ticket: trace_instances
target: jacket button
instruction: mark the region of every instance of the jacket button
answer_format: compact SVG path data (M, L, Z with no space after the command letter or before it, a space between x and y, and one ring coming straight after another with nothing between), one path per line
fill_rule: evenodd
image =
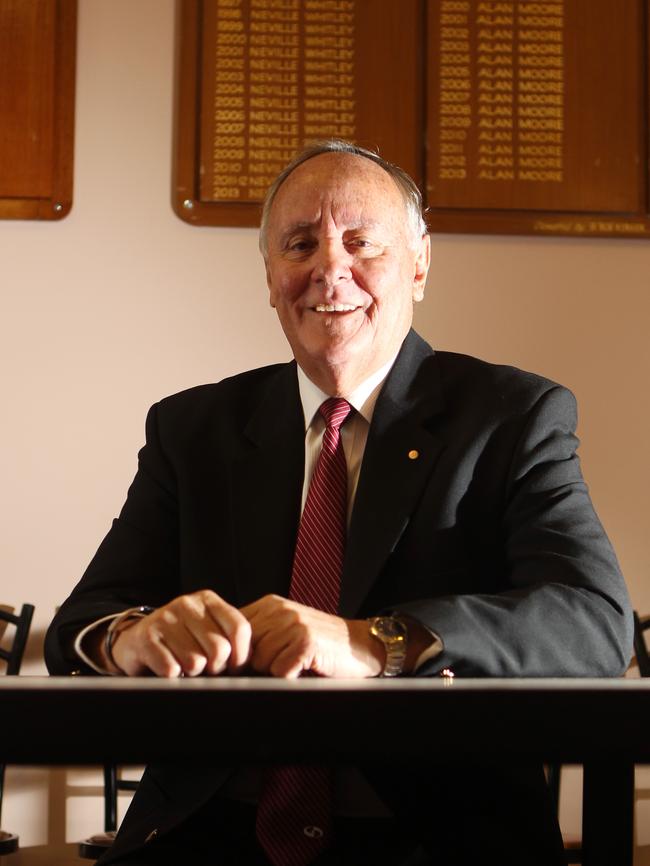
M158 833L158 829L156 828L151 831L147 836L144 841L145 841L145 844L150 842L152 841L157 837Z

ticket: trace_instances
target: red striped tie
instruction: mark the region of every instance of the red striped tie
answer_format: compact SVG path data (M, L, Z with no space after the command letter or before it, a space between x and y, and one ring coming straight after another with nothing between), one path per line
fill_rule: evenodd
M346 532L347 498L347 466L340 436L340 429L352 408L343 398L330 398L322 404L319 410L326 423L320 456L311 480L298 532L289 596L292 600L333 614L337 614ZM331 773L327 766L288 765L272 767L266 775L257 813L257 836L269 859L276 866L307 866L330 843L331 805ZM303 725L309 720L299 720Z

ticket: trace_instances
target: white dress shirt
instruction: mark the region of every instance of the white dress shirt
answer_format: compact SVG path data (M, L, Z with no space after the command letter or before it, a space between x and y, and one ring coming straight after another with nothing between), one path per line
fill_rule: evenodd
M351 393L343 396L355 410L341 427L341 437L346 460L348 475L348 502L347 519L349 524L357 488L364 452L377 398L384 382L395 360L393 357L390 361L368 378ZM310 481L321 451L325 422L318 409L330 396L319 389L298 366L298 383L305 421L305 469L301 511L305 504Z

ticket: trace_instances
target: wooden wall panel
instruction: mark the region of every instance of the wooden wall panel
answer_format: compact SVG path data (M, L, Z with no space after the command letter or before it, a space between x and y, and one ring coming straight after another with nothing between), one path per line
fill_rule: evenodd
M427 133L428 148L426 193L433 230L639 236L650 235L648 212L647 0L511 0L507 2L482 2L478 0L428 0Z
M422 142L423 119L422 32L422 2L416 0L264 0L183 0L180 8L175 173L173 204L178 215L192 223L218 225L258 225L265 188L304 143L336 135L373 148L379 146L382 154L406 168L421 184L424 180Z
M76 0L0 0L0 218L19 219L60 219L69 213L72 202L76 28Z
M310 140L337 135L374 148L409 171L422 186L432 231L650 237L649 165L648 40L649 0L436 0L180 0L174 209L183 218L195 224L256 225L265 188L292 155Z

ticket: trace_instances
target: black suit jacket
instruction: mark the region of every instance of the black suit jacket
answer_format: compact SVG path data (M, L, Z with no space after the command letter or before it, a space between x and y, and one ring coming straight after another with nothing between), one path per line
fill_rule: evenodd
M576 454L576 402L566 389L534 375L460 355L434 351L411 331L378 399L368 439L350 525L341 588L340 615L361 618L389 610L406 611L441 636L444 651L419 669L417 676L431 676L450 666L457 676L617 676L624 671L631 653L631 617L626 589L613 552L591 504ZM295 363L259 369L167 398L152 408L147 419L147 437L125 505L83 577L57 615L45 640L49 670L61 674L81 667L71 644L79 628L101 616L140 604L161 605L180 594L209 587L239 607L267 593L288 594L304 472L304 421L299 397ZM212 794L227 772L198 770L190 780L172 770L151 769L126 821L115 851L141 844L147 828L176 822ZM427 775L412 779L420 802L432 803L433 789L425 793Z

